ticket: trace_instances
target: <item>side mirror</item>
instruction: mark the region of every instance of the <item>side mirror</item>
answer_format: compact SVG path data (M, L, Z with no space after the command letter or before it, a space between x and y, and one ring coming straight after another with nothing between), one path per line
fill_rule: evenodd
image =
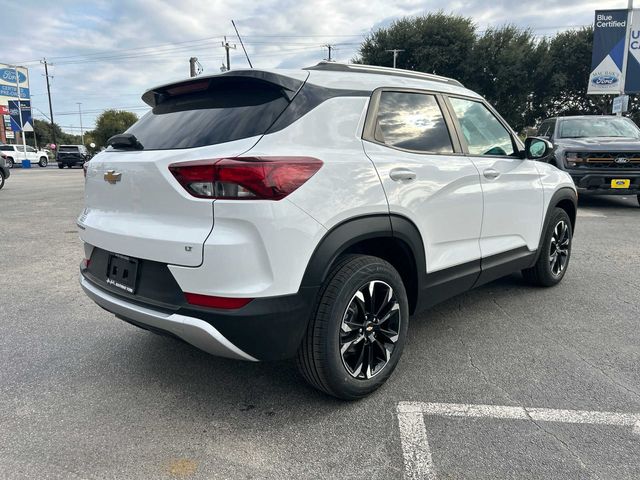
M525 158L537 160L543 158L547 156L552 152L553 148L553 144L545 138L537 137L529 137L525 139Z

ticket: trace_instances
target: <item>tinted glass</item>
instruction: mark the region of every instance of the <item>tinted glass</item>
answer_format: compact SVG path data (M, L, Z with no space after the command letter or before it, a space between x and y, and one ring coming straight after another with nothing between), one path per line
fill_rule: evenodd
M3 146L0 146L0 151L14 151L14 147L12 146L7 145Z
M515 154L511 135L490 111L482 103L465 99L451 98L450 101L461 126L463 134L468 145L469 153L475 155L511 155Z
M288 105L288 101L283 96L279 87L263 81L252 79L235 79L227 82L217 82L214 89L204 92L171 97L155 107L126 132L134 134L145 150L190 148L217 144L264 134Z
M79 151L79 147L75 146L60 146L58 149L58 151L63 152L77 152Z
M409 150L430 153L452 153L453 149L451 139L442 113L435 97L427 94L394 92L382 92L378 112L375 139L388 145Z
M563 119L559 126L559 138L605 137L617 137L640 138L640 133L637 127L631 120L624 118L591 116L587 118Z
M540 136L550 136L551 122L549 121L544 121L540 126L537 131L537 135Z

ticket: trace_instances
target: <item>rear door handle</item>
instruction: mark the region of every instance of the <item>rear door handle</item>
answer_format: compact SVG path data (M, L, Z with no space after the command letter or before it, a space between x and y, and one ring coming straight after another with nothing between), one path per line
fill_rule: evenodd
M488 179L495 179L500 176L500 172L492 168L488 168L490 169L486 169L483 171L483 175Z
M410 181L415 180L416 176L415 172L409 169L405 168L395 168L390 171L389 175L392 180L397 181Z

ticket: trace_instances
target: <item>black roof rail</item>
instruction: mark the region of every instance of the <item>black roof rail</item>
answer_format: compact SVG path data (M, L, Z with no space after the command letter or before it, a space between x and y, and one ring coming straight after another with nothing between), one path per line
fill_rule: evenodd
M306 70L331 71L341 72L364 73L405 77L433 81L463 87L459 81L446 77L420 72L409 70L386 67L357 64L347 64L334 62L322 61L315 65L303 69Z

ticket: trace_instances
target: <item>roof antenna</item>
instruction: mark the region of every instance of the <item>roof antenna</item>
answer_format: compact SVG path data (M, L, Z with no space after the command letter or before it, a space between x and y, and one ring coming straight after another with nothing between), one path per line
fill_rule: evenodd
M242 40L240 36L237 28L235 24L234 20L231 20L233 26L236 32L238 38L241 44L243 50L245 54L247 60L249 64L250 68L253 68L252 64L250 60L247 52L245 48Z

